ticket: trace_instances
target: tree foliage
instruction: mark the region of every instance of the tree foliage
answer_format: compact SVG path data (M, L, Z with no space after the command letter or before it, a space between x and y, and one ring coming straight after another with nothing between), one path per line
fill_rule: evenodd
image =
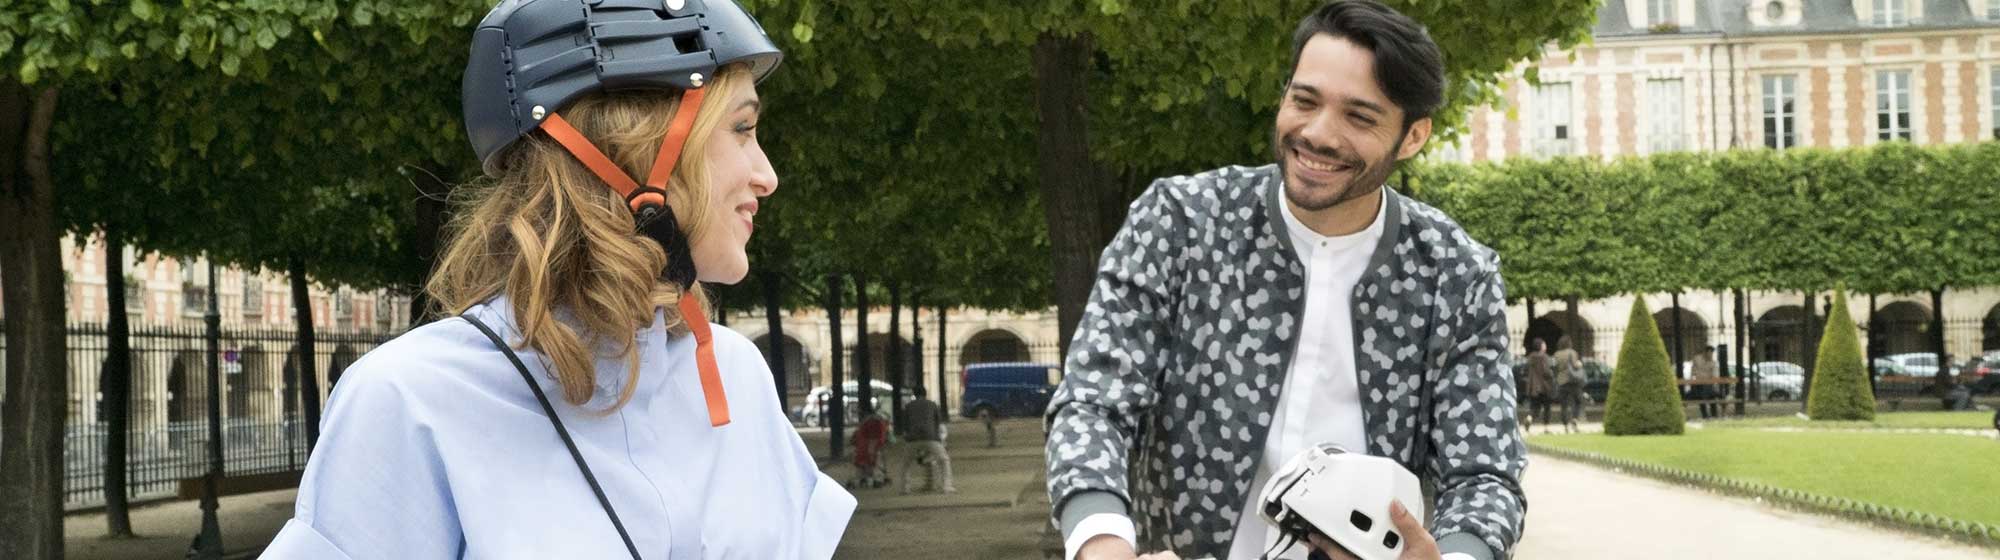
M1982 263L2000 262L2000 244L1992 243L2000 210L2000 142L1922 147L1896 142L1855 149L1742 150L1706 153L1676 153L1602 161L1588 158L1518 159L1495 163L1422 165L1410 171L1411 191L1457 219L1474 237L1500 251L1511 297L1541 299L1703 289L1825 290L1841 284L1865 293L1903 293L2000 283L2000 269Z

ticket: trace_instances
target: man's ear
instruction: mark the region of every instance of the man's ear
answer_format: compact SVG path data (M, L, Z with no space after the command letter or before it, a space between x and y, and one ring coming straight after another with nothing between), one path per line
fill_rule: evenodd
M1398 160L1406 160L1418 154L1427 142L1432 132L1432 118L1426 117L1411 124L1403 139L1402 143L1399 147L1396 158Z

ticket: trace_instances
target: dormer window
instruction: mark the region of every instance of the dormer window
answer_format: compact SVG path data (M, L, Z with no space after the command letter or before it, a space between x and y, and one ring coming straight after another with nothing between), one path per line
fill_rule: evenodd
M1772 0L1765 5L1765 13L1767 20L1774 22L1783 20L1785 13L1785 7L1782 1Z
M1872 6L1870 23L1875 26L1900 26L1908 24L1908 0L1871 0Z
M1649 26L1671 26L1676 24L1677 0L1647 0L1647 22Z

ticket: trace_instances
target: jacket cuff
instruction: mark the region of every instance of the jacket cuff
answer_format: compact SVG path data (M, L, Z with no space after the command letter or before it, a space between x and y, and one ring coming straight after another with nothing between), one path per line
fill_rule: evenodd
M1125 500L1113 492L1101 490L1083 490L1075 493L1065 500L1058 515L1059 527L1065 540L1069 537L1079 523L1093 514L1111 514L1130 517Z
M1477 560L1495 560L1496 555L1486 542L1479 537L1469 533L1452 533L1444 536L1437 542L1440 552L1446 554L1458 553L1470 556Z

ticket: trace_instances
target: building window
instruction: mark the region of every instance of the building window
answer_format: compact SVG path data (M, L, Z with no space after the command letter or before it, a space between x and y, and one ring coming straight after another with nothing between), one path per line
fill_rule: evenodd
M245 272L243 277L242 292L242 314L247 317L261 317L263 313L264 293L260 275L253 272Z
M1543 156L1569 154L1571 141L1570 83L1545 83L1535 87L1533 94L1533 129L1532 149L1534 154Z
M1797 93L1796 76L1788 75L1772 75L1762 77L1763 129L1765 146L1774 149L1783 149L1798 146L1796 112Z
M1912 120L1911 111L1910 86L1911 72L1907 70L1885 70L1876 73L1876 109L1878 140L1908 140L1912 138L1911 126Z
M1784 18L1785 12L1785 6L1781 1L1773 0L1766 4L1765 10L1767 19L1770 23L1775 24Z
M1907 24L1907 0L1872 0L1871 24L1878 26L1899 26Z
M1682 107L1682 79L1655 79L1647 81L1647 101L1649 118L1648 144L1651 152L1679 151L1685 148L1684 122Z
M379 293L374 300L374 311L375 319L379 329L386 331L389 329L393 321L393 312L395 308L395 299L384 293Z
M1648 16L1648 26L1675 25L1676 0L1647 0Z
M1994 139L2000 140L2000 64L1990 68L1989 85L1989 103L1991 107L1991 133ZM2000 0L1993 0L1992 6L2000 6ZM1989 6L1989 14L1994 9Z
M346 319L352 312L352 296L346 290L341 290L335 293L334 304L334 314L339 318Z

